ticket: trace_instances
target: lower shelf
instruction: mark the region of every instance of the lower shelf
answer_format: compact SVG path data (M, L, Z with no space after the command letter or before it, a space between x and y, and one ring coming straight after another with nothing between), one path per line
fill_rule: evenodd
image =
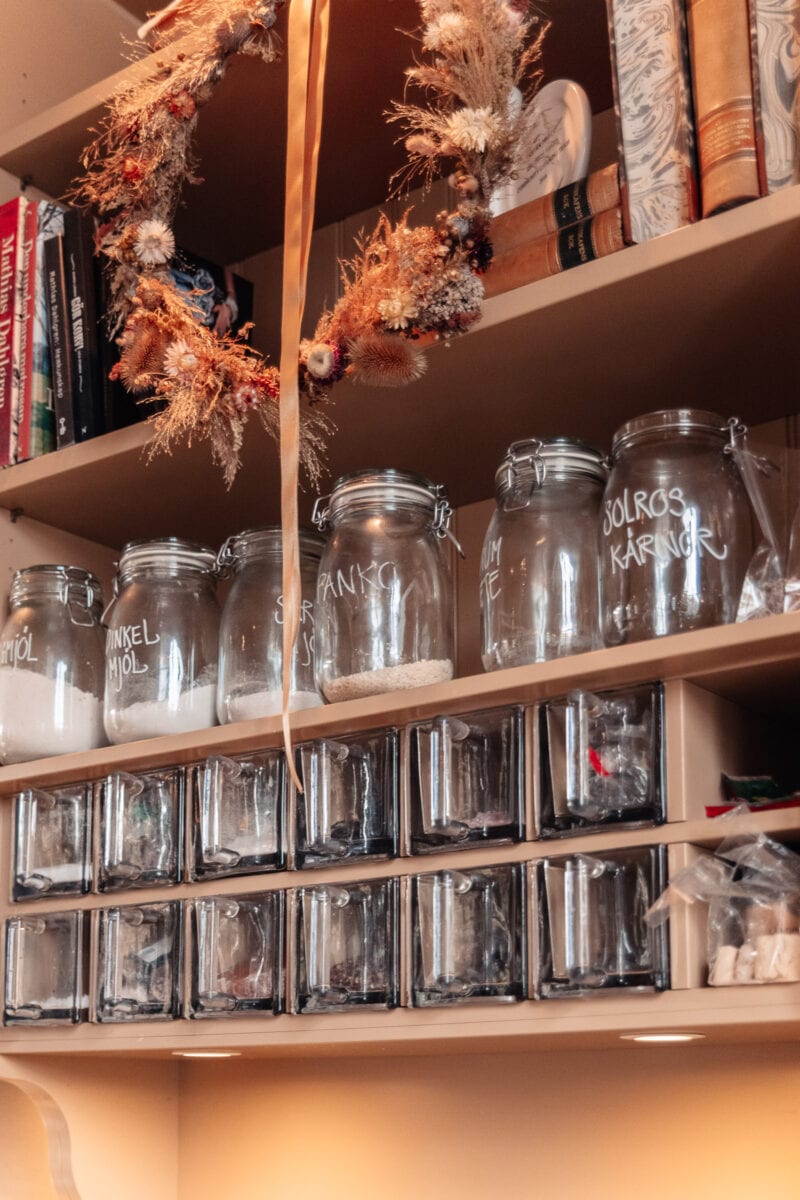
M618 1044L621 1036L639 1033L693 1032L716 1044L796 1040L800 1031L800 984L714 988L675 990L659 994L620 994L575 1000L526 1001L502 1006L488 1005L432 1011L402 1009L378 1012L213 1021L181 1021L132 1025L85 1025L69 1029L7 1029L0 1033L0 1052L4 1055L121 1055L150 1058L217 1050L245 1057L365 1056L480 1053L523 1050L609 1048Z

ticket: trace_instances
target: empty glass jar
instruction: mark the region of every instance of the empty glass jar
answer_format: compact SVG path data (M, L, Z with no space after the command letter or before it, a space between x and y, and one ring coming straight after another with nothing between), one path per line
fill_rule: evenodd
M654 412L625 423L613 438L613 465L604 497L600 539L601 556L602 628L606 645L615 645L734 621L743 580L751 549L750 509L744 488L725 443L731 433L724 419L713 412L685 409Z
M484 542L480 571L480 594L483 666L486 671L538 662L597 648L600 644L598 609L597 523L607 471L603 455L593 447L571 438L518 441L510 446L496 474L497 509L492 516Z
M215 554L209 548L176 538L131 542L123 550L115 583L116 598L109 613L106 646L105 728L110 741L116 744L140 739L201 729L215 724L219 613L215 593Z
M219 565L233 572L232 585L223 609L220 630L217 712L220 723L224 723L279 714L282 706L283 611L281 530L278 526L245 531L229 539L219 552ZM292 661L290 709L311 707L323 703L315 684L313 607L319 561L325 540L313 532L300 530L300 567L302 596L299 633Z
M320 562L315 609L317 681L326 700L334 702L449 680L453 675L452 600L448 564L441 542L448 534L451 511L442 487L410 472L394 470L366 470L338 478L331 496L317 502L313 519L320 529L332 529Z
M38 565L14 572L10 593L10 614L0 636L0 757L3 763L17 763L47 756L91 749L105 744L103 725L103 665L102 600L99 582L91 572L74 566Z

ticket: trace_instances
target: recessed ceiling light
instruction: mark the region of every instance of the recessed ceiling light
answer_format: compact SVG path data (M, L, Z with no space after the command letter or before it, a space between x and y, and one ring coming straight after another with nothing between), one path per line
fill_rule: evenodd
M173 1055L179 1057L205 1059L219 1059L240 1056L241 1052L227 1051L174 1051Z
M704 1039L704 1034L693 1032L666 1032L662 1033L641 1033L620 1035L621 1040L627 1040L639 1043L650 1043L671 1044L688 1042Z

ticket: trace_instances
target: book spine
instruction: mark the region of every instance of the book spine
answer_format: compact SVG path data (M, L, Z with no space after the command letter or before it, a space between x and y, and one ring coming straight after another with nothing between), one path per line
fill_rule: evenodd
M12 412L14 381L14 298L16 275L19 200L15 199L0 207L0 467L11 464Z
M619 166L615 163L594 172L587 177L497 216L492 222L491 237L495 253L501 255L526 242L538 239L620 205Z
M38 205L36 260L35 268L33 337L32 352L30 452L32 458L56 449L56 431L53 392L48 302L45 265L45 243L63 230L63 208L49 201L40 201Z
M69 311L76 440L80 442L94 437L104 431L102 385L100 375L100 363L91 224L75 209L65 211L64 222L64 247Z
M18 274L18 298L19 352L18 363L19 379L18 438L15 456L17 462L25 461L30 458L32 407L32 388L35 299L35 286L38 210L37 204L28 202L25 207Z
M614 253L624 247L621 207L616 207L577 224L517 248L504 255L495 257L484 279L485 296L489 298L572 268L583 263Z
M700 167L702 214L706 217L758 197L762 191L759 180L751 46L751 30L748 0L688 0L690 44Z
M63 241L63 234L58 234L45 242L45 267L50 339L50 351L53 387L53 400L56 423L56 440L58 449L75 443L75 431L69 331L69 317Z
M756 32L757 74L759 85L765 173L765 190L771 193L800 182L800 0L754 0Z
M683 226L698 218L697 179L686 20L684 0L606 0L612 58L612 72L621 166L621 189L626 241L640 243Z

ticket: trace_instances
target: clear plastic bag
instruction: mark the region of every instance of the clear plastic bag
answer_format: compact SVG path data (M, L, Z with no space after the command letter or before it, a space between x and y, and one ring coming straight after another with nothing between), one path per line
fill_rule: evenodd
M714 853L702 853L694 862L677 874L644 918L652 926L662 925L675 905L701 903L708 905L707 938L708 982L710 986L800 982L800 855L754 829L743 834L725 839ZM743 809L736 809L735 816L741 817Z
M731 453L740 473L754 512L759 540L746 573L737 614L737 621L749 620L773 614L800 609L800 451L784 447L760 444L743 435L733 440Z

